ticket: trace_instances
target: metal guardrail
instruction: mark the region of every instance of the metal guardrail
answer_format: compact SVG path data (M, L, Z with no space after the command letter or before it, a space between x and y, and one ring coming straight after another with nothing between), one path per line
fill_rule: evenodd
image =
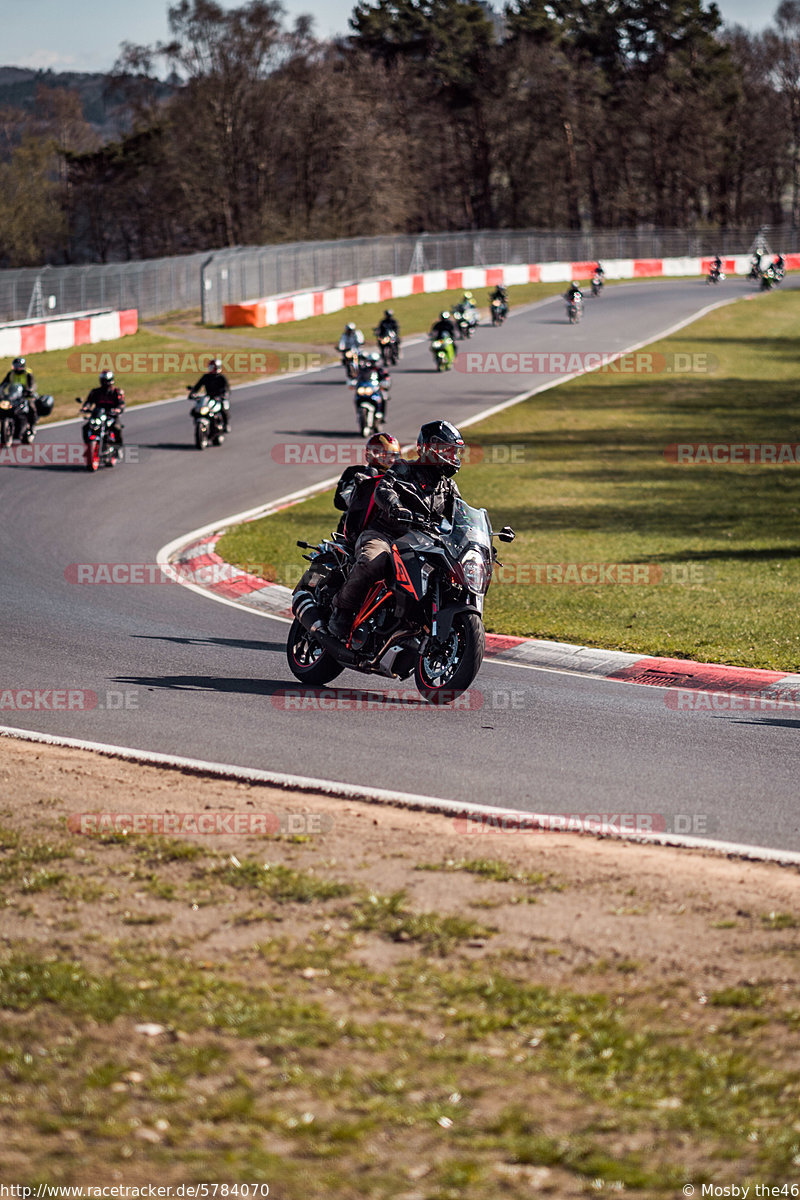
M334 286L370 278L470 266L618 258L650 258L749 253L760 237L768 249L790 252L800 249L800 230L783 227L701 230L540 231L487 231L407 235L229 248L156 260L0 271L0 322L39 318L94 308L138 309L141 320L183 309L201 308L205 323L222 325L223 304Z

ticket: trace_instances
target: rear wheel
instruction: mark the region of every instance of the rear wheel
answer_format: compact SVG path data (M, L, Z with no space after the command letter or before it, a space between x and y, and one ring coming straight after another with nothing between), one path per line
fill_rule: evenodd
M288 665L294 676L301 682L312 685L325 684L337 677L344 669L329 652L320 647L311 634L295 618L290 629L286 647Z
M478 673L483 659L485 644L485 633L482 621L477 614L468 612L455 615L449 638L443 643L429 642L424 653L417 662L414 673L416 686L426 701L432 704L443 705L451 703L469 687Z

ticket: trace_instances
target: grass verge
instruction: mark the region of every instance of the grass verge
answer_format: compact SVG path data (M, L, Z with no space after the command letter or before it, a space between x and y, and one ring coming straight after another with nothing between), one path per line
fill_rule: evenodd
M796 443L800 407L796 367L800 345L800 293L778 292L722 309L648 348L666 363L699 363L697 371L650 374L595 373L539 394L470 430L470 438L497 456L511 445L518 460L513 467L482 463L463 467L458 484L471 503L488 508L495 527L513 525L518 539L500 552L506 570L499 572L487 598L486 625L489 630L651 654L794 671L800 666L800 635L795 627L792 602L800 586L800 543L796 529L800 503L800 464L678 464L667 448L677 443ZM303 565L294 541L326 535L334 525L330 496L319 496L277 515L230 531L218 546L223 557L292 587ZM605 564L607 584L571 582ZM624 582L634 564L643 583Z
M781 1184L800 1159L796 1113L800 1084L793 1053L800 1019L800 992L790 959L800 950L794 883L780 868L663 850L642 864L631 848L543 835L498 841L490 857L459 857L462 838L445 818L279 793L267 802L279 812L317 805L332 817L327 834L300 842L280 838L78 837L63 818L103 781L118 790L122 770L146 806L157 795L156 770L69 753L69 798L53 800L41 746L16 768L31 802L0 813L0 896L4 933L0 957L0 1173L30 1184L261 1182L282 1200L477 1200L489 1195L519 1200L536 1192L567 1197L624 1189L646 1199L675 1195L683 1185ZM258 788L182 776L170 773L169 804L264 805ZM31 870L56 863L62 879L42 891L26 887ZM490 929L463 915L476 900L493 907ZM539 896L535 907L517 902L528 890ZM634 891L644 908L622 911ZM694 947L677 962L675 946Z

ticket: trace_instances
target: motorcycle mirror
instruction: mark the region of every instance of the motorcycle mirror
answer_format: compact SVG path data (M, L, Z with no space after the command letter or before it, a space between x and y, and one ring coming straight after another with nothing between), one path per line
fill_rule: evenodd
M83 402L81 397L75 397L75 402L80 404Z
M498 534L499 540L506 542L512 542L515 538L515 533L510 526L505 526Z

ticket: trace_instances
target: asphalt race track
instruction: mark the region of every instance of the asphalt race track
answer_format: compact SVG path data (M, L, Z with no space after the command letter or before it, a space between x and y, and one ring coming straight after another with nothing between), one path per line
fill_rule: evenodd
M224 447L197 453L186 400L129 410L125 418L126 443L139 447L139 460L90 476L82 467L3 465L0 470L5 549L0 591L3 657L2 690L77 690L97 693L98 707L71 711L6 709L0 713L0 724L197 759L541 812L661 814L685 834L800 851L798 720L789 713L679 712L667 707L665 690L486 661L476 682L478 698L471 709L439 710L413 702L297 711L282 695L296 684L284 660L285 624L225 605L174 584L78 585L70 564L155 564L158 549L178 536L339 473L332 467L276 463L270 452L278 443L355 437L352 396L339 367L237 389L233 399L233 432ZM607 288L599 301L587 298L583 323L569 328L560 297L514 313L501 329L482 326L463 351L614 351L648 341L713 302L747 294L749 285L737 278L711 289L699 280L635 283ZM437 415L458 422L548 381L542 375L434 373L427 344L409 345L393 375L390 429L403 441L412 441L421 422ZM333 684L338 696L373 699L398 690L398 682L344 672ZM40 431L36 442L80 442L79 422ZM120 379L130 395L136 381Z

